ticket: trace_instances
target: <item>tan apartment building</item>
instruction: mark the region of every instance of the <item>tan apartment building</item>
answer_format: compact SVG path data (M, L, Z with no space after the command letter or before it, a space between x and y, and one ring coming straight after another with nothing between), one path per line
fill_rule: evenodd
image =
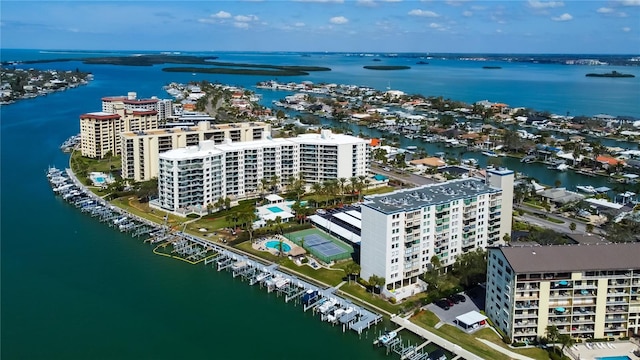
M115 148L119 149L120 134L124 129L124 125L122 117L118 114L103 112L96 112L80 115L80 121L81 147L81 155L92 158L102 158L110 151L115 155Z
M640 243L546 246L508 246L488 249L488 267L486 291L486 316L514 342L531 342L546 336L546 327L555 325L561 334L570 334L573 338L590 339L617 338L640 334Z
M125 131L141 131L151 129L156 129L158 126L158 118L156 110L128 110L120 109L117 113L101 112L88 113L80 116L81 151L83 156L94 158L103 158L109 151L114 155L120 155L121 148L120 143L121 139L120 134Z
M139 181L146 181L158 176L159 157L160 153L175 149L198 145L201 141L210 140L217 145L225 143L225 139L229 139L233 142L242 142L259 140L266 136L270 135L270 125L262 122L215 124L206 121L202 121L196 126L134 131L126 131L121 134L119 143L121 147L122 159L122 177Z

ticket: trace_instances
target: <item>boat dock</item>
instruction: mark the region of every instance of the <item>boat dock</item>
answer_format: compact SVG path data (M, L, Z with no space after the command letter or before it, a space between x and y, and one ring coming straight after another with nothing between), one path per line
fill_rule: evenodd
M269 293L275 293L278 297L282 296L287 303L291 301L303 305L303 311L312 310L314 314L318 314L322 321L341 326L343 331L352 330L359 334L382 321L382 315L376 314L337 295L337 288L324 288L290 274L276 264L269 264L250 257L228 247L199 238L185 232L173 231L165 224L159 224L135 215L112 205L102 198L90 191L78 180L70 169L66 171L50 168L46 174L55 193L59 195L66 201L93 217L122 232L128 233L134 237L145 237L144 241L153 244L172 244L172 253L178 256L161 253L159 254L177 258L193 264L200 262L215 267L217 271L229 271L234 277L239 277L251 286L258 284Z
M382 321L382 316L355 304L337 295L334 288L323 288L288 273L280 269L277 264L267 265L250 258L245 255L234 252L221 245L210 243L187 234L181 234L195 241L206 242L217 255L205 259L204 264L214 266L218 272L225 270L232 273L232 277L240 277L251 286L256 284L270 293L274 293L279 297L283 297L286 302L294 301L294 303L303 305L303 311L312 310L314 314L318 314L321 320L342 327L343 331L352 330L359 334Z

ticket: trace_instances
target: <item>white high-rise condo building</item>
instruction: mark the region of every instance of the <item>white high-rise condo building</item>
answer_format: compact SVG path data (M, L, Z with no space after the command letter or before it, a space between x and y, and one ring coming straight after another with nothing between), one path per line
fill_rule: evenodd
M258 196L260 192L269 191L264 187L275 185L287 184L289 180L303 173L303 179L310 183L318 182L333 173L330 179L347 178L366 174L368 159L367 141L348 135L335 136L328 131L323 131L323 136L300 136L296 138L281 138L273 139L266 137L262 140L235 142L228 139L221 145L212 140L204 141L196 146L172 150L159 154L159 199L151 204L179 214L202 211L208 205L216 202L217 198L209 196L228 197L234 199ZM203 165L215 155L222 163L221 182L198 171L196 179L183 176L181 172L167 171L168 168L174 169L184 160ZM335 159L321 164L322 177L316 173L308 179L302 169L314 166L318 167L318 159L330 159ZM302 148L308 144L312 144L316 150L313 157L305 157ZM192 191L190 186L193 181L200 182L203 189L209 189L210 192ZM330 154L324 158L322 151L326 151ZM188 197L179 191L189 191Z
M369 144L366 140L353 136L341 134L334 134L329 130L324 129L318 134L304 134L288 139L300 145L300 170L306 182L311 183L321 183L328 180L335 180L341 178L347 179L357 176L366 176L370 165L370 149Z
M431 267L431 259L436 255L442 266L451 266L459 254L486 248L489 244L501 244L503 234L511 233L512 190L495 186L513 184L513 171L499 169L494 182L490 176L486 182L480 179L471 178L454 180L375 196L367 197L361 207L362 217L361 250L361 275L365 280L374 275L384 278L387 290L398 289L417 283L420 276Z
M224 152L215 149L213 142L203 142L200 146L190 147L166 152L159 158L159 172L158 185L160 193L158 202L161 207L167 209L181 209L194 208L200 212L206 210L207 204L212 204L225 194L224 179L225 174L224 161Z
M544 246L508 246L488 249L488 268L486 288L486 316L514 342L531 342L547 335L546 328L555 324L561 334L569 334L572 338L594 339L627 337L640 334L640 243Z

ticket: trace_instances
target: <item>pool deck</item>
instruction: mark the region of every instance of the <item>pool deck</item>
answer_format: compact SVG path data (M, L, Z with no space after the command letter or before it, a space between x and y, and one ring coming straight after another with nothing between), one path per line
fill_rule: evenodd
M268 251L274 255L278 255L278 249L272 248L268 248L265 244L269 241L278 241L282 240L284 244L290 245L291 250L284 255L288 255L293 249L301 248L297 245L283 236L281 235L276 235L268 237L263 237L255 240L252 244L252 248L256 250L263 251Z
M607 343L600 343L601 347L595 346L599 343L590 343L591 348L588 348L584 343L573 345L570 349L573 354L577 356L578 359L583 360L595 360L602 357L627 356L633 360L640 360L640 357L634 355L633 351L639 348L638 346L630 342L620 341L622 342L613 342L609 343L612 347L607 346Z

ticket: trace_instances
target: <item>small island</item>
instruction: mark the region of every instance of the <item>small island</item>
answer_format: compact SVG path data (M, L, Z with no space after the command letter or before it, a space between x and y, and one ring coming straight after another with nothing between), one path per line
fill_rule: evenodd
M589 73L584 76L589 77L601 77L620 78L632 78L636 76L632 74L628 74L620 73L616 71L613 71L609 73Z
M428 62L424 61L419 61L415 64L422 65L430 64Z
M363 68L371 70L403 70L410 69L410 67L408 66L364 66Z
M497 66L484 66L481 68L486 69L500 69L503 67Z

